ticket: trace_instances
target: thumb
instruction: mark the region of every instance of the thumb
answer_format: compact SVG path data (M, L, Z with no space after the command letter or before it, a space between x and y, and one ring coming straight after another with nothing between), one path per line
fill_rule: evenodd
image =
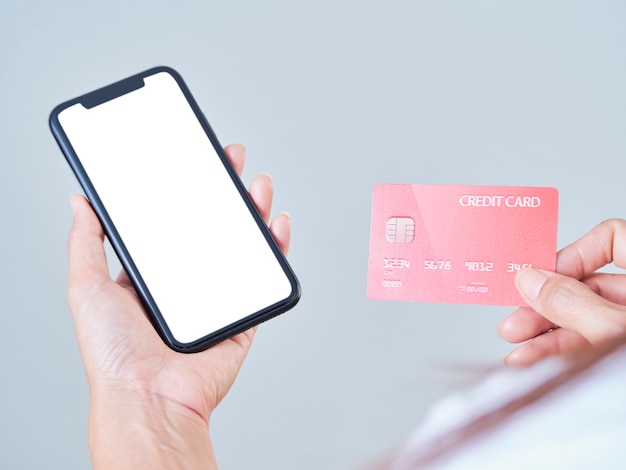
M519 271L515 279L516 286L522 297L531 308L551 322L563 328L574 330L588 340L592 345L624 335L626 331L626 307L614 303L596 294L582 282L570 277L547 271L531 269Z

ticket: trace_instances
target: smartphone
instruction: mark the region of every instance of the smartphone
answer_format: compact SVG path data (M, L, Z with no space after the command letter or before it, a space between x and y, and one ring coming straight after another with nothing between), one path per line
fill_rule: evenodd
M50 115L50 128L100 221L111 244L133 284L154 327L167 345L178 352L198 352L292 308L300 298L299 282L273 238L207 121L180 75L169 67L156 67L61 104Z

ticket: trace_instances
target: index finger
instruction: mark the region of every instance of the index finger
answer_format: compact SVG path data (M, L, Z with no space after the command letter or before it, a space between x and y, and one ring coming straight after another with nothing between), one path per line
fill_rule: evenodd
M223 148L228 157L232 165L236 171L239 176L241 176L243 169L245 161L246 149L243 145L239 144L230 144Z
M104 235L103 229L88 202L82 195L72 195L70 200L74 218L68 242L68 256L69 260L68 279L68 299L72 305L75 301L80 303L91 287L99 284L109 279L106 257L103 245Z
M559 251L557 258L557 266L556 271L561 274L578 279L583 279L605 265L612 263L621 268L626 268L626 221L619 219L609 219L598 225L580 239Z

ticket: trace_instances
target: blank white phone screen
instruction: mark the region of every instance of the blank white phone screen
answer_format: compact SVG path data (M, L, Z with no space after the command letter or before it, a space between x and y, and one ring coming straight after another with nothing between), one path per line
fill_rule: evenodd
M182 343L192 342L289 297L292 291L291 283L257 225L174 78L165 71L145 78L143 87L88 109L81 104L71 106L59 113L59 121L164 319L176 340Z

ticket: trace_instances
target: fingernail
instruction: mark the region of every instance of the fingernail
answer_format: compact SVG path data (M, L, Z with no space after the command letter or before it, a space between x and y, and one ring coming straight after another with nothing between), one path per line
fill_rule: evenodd
M525 300L533 302L537 300L541 289L552 273L543 270L527 269L518 273L515 279L516 285L520 293Z
M75 216L77 214L79 207L79 200L80 196L77 194L71 194L70 197L70 205L72 213Z
M502 320L498 323L497 327L498 335L499 333L501 337L502 336L501 331L507 327L509 322L508 321L509 317L508 316Z
M506 367L507 366L511 365L511 359L512 353L508 353L503 359L503 363Z
M282 211L279 213L284 215L289 219L291 219L290 213L286 211Z
M258 174L260 175L258 176L263 175L267 177L271 180L272 180L272 176L268 173L266 172L262 172Z
M503 360L504 365L510 367L514 367L519 366L518 355L516 350L514 350L506 355Z

